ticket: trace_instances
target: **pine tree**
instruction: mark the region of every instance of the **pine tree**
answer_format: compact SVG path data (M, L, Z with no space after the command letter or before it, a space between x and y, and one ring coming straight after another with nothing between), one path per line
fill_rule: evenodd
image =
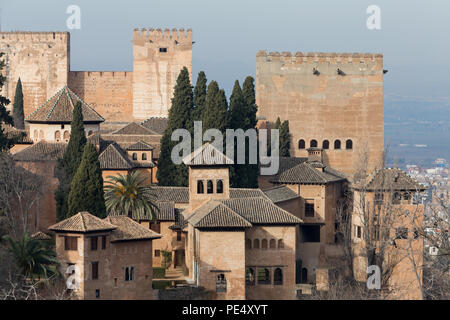
M76 172L80 164L84 148L86 144L86 140L83 121L82 108L81 102L77 102L73 111L73 116L71 124L71 133L69 142L62 158L59 159L54 172L59 181L59 186L55 191L55 195L57 214L57 220L59 221L68 217L68 196L70 192L71 183Z
M72 181L68 201L68 216L72 216L78 213L78 212L87 211L100 218L106 217L106 212L104 195L102 174L99 163L97 150L93 144L89 143L84 148L81 162Z
M14 127L17 129L21 129L22 131L25 127L24 122L24 115L23 96L21 80L19 77L16 87L14 102L13 107Z
M201 120L203 112L204 112L206 96L207 92L207 79L205 73L201 70L198 75L197 81L194 90L194 114L193 119L196 120Z
M290 121L287 120L283 121L280 127L280 131L279 136L280 142L279 147L280 145L280 150L279 155L282 157L290 157L290 140L291 136L289 130L289 122Z
M161 150L157 165L158 169L157 174L158 184L162 186L187 186L188 182L188 168L185 164L176 165L172 162L171 155L172 148L178 143L171 140L172 132L177 129L183 128L193 132L193 89L189 77L189 72L185 66L178 76L176 85L174 88L174 94L171 107L169 111L168 120L168 124L161 141Z
M2 126L5 124L13 125L13 119L10 114L6 107L10 102L6 97L0 95L0 152L6 150L10 149L14 144L15 140L8 137L4 132ZM2 74L1 71L5 65L4 60L0 60L0 89L1 89L6 79ZM4 53L0 52L0 59Z

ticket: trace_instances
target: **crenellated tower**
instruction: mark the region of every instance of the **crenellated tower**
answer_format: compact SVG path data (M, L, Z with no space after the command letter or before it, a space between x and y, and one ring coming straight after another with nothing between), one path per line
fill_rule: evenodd
M162 116L167 117L171 102L174 87L179 73L182 68L186 66L192 79L192 30L176 29L170 30L165 28L164 32L160 29L135 29L133 39L133 80L132 84L133 108L133 115L134 119L146 119L152 116Z

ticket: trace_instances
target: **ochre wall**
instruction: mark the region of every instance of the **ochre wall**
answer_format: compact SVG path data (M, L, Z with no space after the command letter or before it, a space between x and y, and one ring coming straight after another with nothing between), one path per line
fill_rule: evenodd
M360 153L366 150L369 158L369 171L376 167L380 167L384 142L383 107L383 58L381 54L365 54L299 53L293 54L286 52L268 54L262 50L256 56L256 87L258 110L258 115L273 123L279 116L281 120L289 120L290 132L292 136L291 155L299 157L307 157L307 150L298 150L298 140L304 139L308 149L311 139L317 140L320 148L324 139L330 140L330 149L324 151L324 162L333 168L352 175L360 158ZM345 150L345 142L348 138L353 141L353 150ZM334 139L341 139L341 150L334 150ZM338 68L345 72L344 76L336 74ZM313 75L313 67L319 71L320 75Z

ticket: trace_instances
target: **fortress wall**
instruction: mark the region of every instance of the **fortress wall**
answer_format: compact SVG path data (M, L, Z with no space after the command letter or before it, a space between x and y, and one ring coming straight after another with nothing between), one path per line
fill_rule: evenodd
M133 121L132 90L132 83L133 73L125 71L109 72L72 71L70 70L68 78L68 85L74 92L108 121Z
M6 77L6 81L2 89L1 93L12 101L8 108L12 108L16 85L19 77L21 78L24 96L24 112L26 116L33 111L67 83L67 78L70 62L69 52L70 40L70 34L67 32L0 32L0 51L6 54L1 58L5 61L6 65L2 72Z
M360 154L366 150L369 158L369 170L380 165L384 143L383 108L383 58L381 54L296 53L282 52L267 53L261 50L256 56L256 81L258 116L269 121L274 122L278 116L283 120L289 120L289 125L292 136L291 156L307 157L307 151L298 149L298 140L305 139L307 149L310 145L310 139L318 140L318 146L322 147L323 140L327 139L330 143L330 149L324 151L324 161L332 167L350 175L361 159ZM345 142L348 138L353 141L353 150L345 150ZM333 144L335 139L341 139L341 150L334 150ZM337 71L339 67L346 75L339 75ZM312 72L314 68L321 74L316 75Z

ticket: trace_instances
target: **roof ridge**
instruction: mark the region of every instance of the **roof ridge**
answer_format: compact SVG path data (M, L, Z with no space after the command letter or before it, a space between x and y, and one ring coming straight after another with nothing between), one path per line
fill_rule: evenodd
M56 106L58 101L59 101L63 93L64 89L64 87L58 91L57 94L59 93L59 94L53 105L49 111L46 117L46 120L48 120L50 116L53 112ZM41 106L42 107L45 103Z
M87 228L85 221L84 216L82 213L82 212L77 213L81 216L82 228L84 230L88 229Z
M105 120L95 109L91 107L82 99L72 90L66 85L65 87L66 87L68 92L73 95L84 105L97 114L101 119ZM73 101L72 103L72 104L74 108Z

